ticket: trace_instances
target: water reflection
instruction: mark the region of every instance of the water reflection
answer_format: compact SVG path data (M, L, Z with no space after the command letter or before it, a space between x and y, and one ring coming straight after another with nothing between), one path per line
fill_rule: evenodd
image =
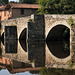
M1 57L0 60L0 65L1 69L6 69L7 68L9 72L13 74L14 73L18 73L28 71L35 70L39 70L39 68L33 68L31 64L20 62L4 57Z
M22 32L19 39L20 44L23 49L23 50L27 52L27 48L26 39L27 32L27 28L25 28Z
M19 40L20 42L20 44L24 51L27 52L27 47L26 40Z
M45 65L45 42L42 43L38 42L29 42L28 45L28 59L32 61L33 59L35 62L35 67L44 67Z
M63 73L63 70L60 70L58 69L58 72L56 72L57 70L55 69L46 69L48 68L51 68L49 67L55 65L56 61L55 63L54 58L53 60L51 56L49 56L49 53L50 51L53 55L59 58L64 58L68 57L70 53L69 44L68 42L62 41L56 42L52 42L52 41L47 43L48 49L46 47L46 43L44 42L28 42L25 46L25 42L27 41L21 42L20 42L17 40L6 40L4 45L2 50L1 48L0 51L1 49L0 54L1 54L0 59L0 66L1 70L3 69L7 69L11 74L24 72L28 71L31 73L29 74L34 74L47 75L54 74L54 75ZM65 75L69 74L68 73L68 70L65 71L64 69L64 71ZM45 67L47 68L45 69L40 67ZM49 60L46 59L50 58L49 59ZM62 66L64 64L63 62ZM24 46L25 48L22 47ZM61 65L60 62L59 64ZM22 46L21 44L22 42ZM48 50L49 52L47 52ZM61 73L59 72L61 71ZM73 74L72 72L71 74Z
M47 42L47 45L51 53L55 56L59 58L65 58L69 56L70 54L70 49L69 42L67 41L49 41L51 42Z
M75 70L70 70L58 69L51 68L51 69L42 68L40 71L40 74L38 75L74 75L75 74Z
M5 40L5 52L8 53L17 53L17 42L19 41L15 40Z

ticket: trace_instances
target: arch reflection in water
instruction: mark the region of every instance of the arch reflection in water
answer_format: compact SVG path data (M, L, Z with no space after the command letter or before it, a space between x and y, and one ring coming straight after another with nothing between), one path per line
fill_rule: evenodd
M54 56L62 59L63 58L65 58L69 56L70 55L70 51L69 42L67 41L49 41L51 42L47 42L47 45L50 51Z
M75 74L75 70L65 69L67 70L63 69L56 69L52 68L50 69L42 68L40 71L40 75L64 75L62 74L67 75L74 75Z
M33 60L35 60L35 67L44 67L45 65L45 42L28 42L28 59L32 61Z
M57 25L51 29L47 37L46 42L47 40L47 45L51 53L56 57L61 58L65 58L69 56L70 54L70 43L69 45L70 41L70 29L64 25L60 25L62 24L58 25Z
M14 39L10 40L12 39L8 40L5 40L5 52L8 53L17 53L17 47L18 41L16 40L12 40Z
M0 57L2 55L2 51L1 44L1 39L0 41Z
M4 31L1 37L2 43L4 46Z
M16 42L12 43L13 42L13 40L11 40L11 44L10 41L8 42L8 40L7 40L6 45L3 47L4 48L2 52L2 55L8 58L10 58L14 60L16 60L21 62L30 62L28 61L28 53L23 50L18 40L16 40ZM18 42L18 45L17 42ZM12 46L14 46L12 47ZM10 43L10 44L9 43Z
M19 41L21 46L23 49L23 50L27 52L26 39L26 34L27 36L26 32L27 34L27 28L25 28L21 33L20 38L19 36Z

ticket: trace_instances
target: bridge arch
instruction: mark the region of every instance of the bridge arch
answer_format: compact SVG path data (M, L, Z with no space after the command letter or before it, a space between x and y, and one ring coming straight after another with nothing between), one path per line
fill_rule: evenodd
M63 20L63 21L57 21L53 23L52 25L49 26L49 27L46 26L46 41L47 39L49 40L52 41L53 38L53 35L56 36L58 35L58 36L62 36L60 35L62 32L61 31L65 30L66 28L70 30L71 29L69 24L66 22L66 20ZM51 50L50 51L48 45L47 45L47 49L49 50L50 53L50 55L55 61L57 61L57 62L62 62L62 63L65 63L71 59L70 53L68 54L69 55L62 58L57 57L52 52ZM61 40L62 41L62 39L60 39L58 37L56 38L56 37L54 39L53 41L57 40L56 41L60 41ZM50 37L50 34L51 34L52 38ZM57 29L57 31L55 31ZM50 39L47 38L50 38ZM70 33L69 34L70 35ZM55 33L55 34L54 34ZM52 35L53 34L53 35ZM59 35L58 34L59 34ZM70 52L70 51L69 52Z
M53 55L46 44L46 52L47 54L46 54L50 61L51 60L49 57L51 57L54 61L56 61L55 63L61 63L61 64L66 64L68 61L71 60L71 55L69 55L68 57L64 58L63 59L59 58ZM48 57L48 56L50 56Z
M21 33L19 37L19 41L21 46L23 49L23 50L27 52L26 41L26 39L27 35L26 37L27 33L27 28L24 28Z
M49 41L61 41L65 39L65 40L69 40L70 34L70 29L64 25L60 24L55 26L54 26L49 32L47 36L46 41L48 40Z
M67 28L71 29L70 26L66 21L67 20L62 21L58 21L54 22L51 26L50 24L50 27L46 26L46 39L49 33L52 29L54 27L60 25L66 26Z
M4 44L4 32L3 31L1 38L3 46Z

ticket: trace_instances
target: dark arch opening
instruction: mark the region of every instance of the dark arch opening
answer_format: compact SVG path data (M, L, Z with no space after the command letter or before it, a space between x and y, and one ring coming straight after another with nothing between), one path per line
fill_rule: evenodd
M58 25L54 27L53 27L50 31L48 35L46 40L47 44L48 47L51 53L55 56L59 58L65 58L69 56L70 54L70 29L67 27L63 25Z
M4 46L4 31L1 37L2 43Z
M61 41L65 39L65 40L69 40L70 36L70 29L63 25L58 25L54 27L50 30L50 31L47 37L46 41Z
M27 52L26 41L26 37L27 33L26 35L27 31L27 28L25 28L21 33L19 39L20 44L23 49L23 50Z
M1 45L1 39L0 41L0 58L2 56L2 52Z

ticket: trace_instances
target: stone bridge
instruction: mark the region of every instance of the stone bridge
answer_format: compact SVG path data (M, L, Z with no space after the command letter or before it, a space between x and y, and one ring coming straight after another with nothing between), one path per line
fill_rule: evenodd
M65 65L63 64L68 64L66 63L70 60L74 62L75 62L75 53L74 49L75 50L74 48L75 42L74 43L75 39L74 41L75 33L74 35L75 31L74 32L75 28L74 26L70 26L67 21L68 21L68 18L72 17L74 21L75 19L75 15L52 15L49 14L45 15L32 15L28 17L27 17L12 19L4 21L1 22L2 28L1 27L1 32L2 38L4 34L4 38L5 40L10 39L26 39L29 44L27 42L27 49L28 49L27 51L31 52L28 50L31 50L31 47L35 48L34 47L36 46L34 46L35 44L32 46L31 46L30 42L37 41L61 41L64 39L62 38L67 38L67 40L68 40L70 36L70 55L68 57L64 58L60 59L62 58L58 58L53 55L50 51L46 43L46 63L44 64L52 63L52 65L56 63L57 65L57 63ZM68 34L68 37L63 34L64 33L67 28L69 32ZM21 46L18 47L19 51L20 49L24 50L21 47ZM27 53L26 51L26 56L27 54ZM49 61L50 60L52 61Z
M57 34L56 34L58 36L59 35L57 30L59 29L59 31L62 31L63 29L68 28L70 29L70 25L67 23L67 20L70 16L72 16L73 19L75 19L75 15L45 15L43 16L44 15L36 16L36 17L33 15L28 17L22 17L22 18L10 19L10 20L6 20L1 22L2 28L1 28L1 36L5 32L5 28L6 26L11 26L12 27L12 26L16 26L18 28L16 29L17 31L16 32L17 32L17 39L19 39L20 38L20 36L23 32L25 30L25 28L28 28L28 21L29 21L29 19L34 19L35 21L34 22L37 21L37 17L39 18L39 24L43 24L43 25L40 25L40 27L37 29L37 25L33 26L33 28L37 29L37 32L40 33L40 32L45 32L43 34L45 36L45 40L47 37L49 33L55 27L55 30L54 30ZM39 29L41 30L40 32L38 32ZM53 37L52 33L51 36ZM44 29L45 31L42 31ZM59 32L61 34L62 32ZM42 19L40 20L40 18ZM33 32L35 32L35 30ZM34 36L32 35L32 37ZM32 23L35 24L35 23ZM45 16L45 18L44 17ZM41 17L39 18L39 17ZM42 29L43 28L43 29ZM42 30L41 29L42 29ZM54 34L55 35L55 34Z

